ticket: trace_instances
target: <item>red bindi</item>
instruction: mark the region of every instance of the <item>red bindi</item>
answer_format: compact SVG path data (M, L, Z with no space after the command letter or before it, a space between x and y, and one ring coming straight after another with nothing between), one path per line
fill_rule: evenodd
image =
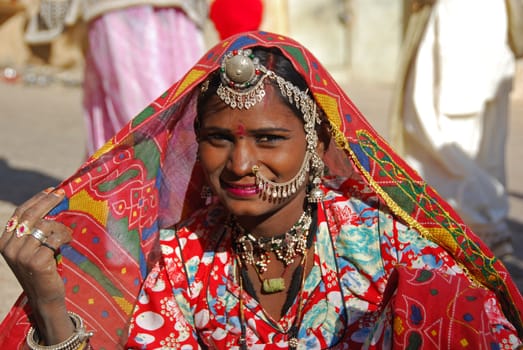
M246 134L246 130L244 125L242 124L241 124L237 126L236 132L237 136L242 137L244 137Z

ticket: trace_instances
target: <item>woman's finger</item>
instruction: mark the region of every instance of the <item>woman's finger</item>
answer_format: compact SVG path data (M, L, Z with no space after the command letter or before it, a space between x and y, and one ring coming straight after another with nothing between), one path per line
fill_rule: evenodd
M24 243L18 254L18 258L20 261L31 260L35 254L39 254L46 253L49 260L54 262L54 256L62 245L70 242L72 238L72 230L66 226L58 222L42 219L40 219L34 226L30 234L24 237ZM41 247L47 248L42 250Z
M25 235L20 238L12 238L15 242L24 242L19 248L14 248L11 252L11 246L7 246L4 255L15 275L29 297L33 302L38 301L60 300L62 298L64 289L62 280L58 273L55 257L58 248L64 244L70 242L72 235L72 230L61 223L44 219L40 219L35 225L30 235Z
M53 253L57 253L62 245L69 243L72 239L72 230L64 225L60 223L53 221L45 220L45 228L43 228L47 234L44 242L40 241L39 248L40 248L39 253L43 251L48 253L49 251ZM32 238L36 241L35 237L27 237Z
M25 235L30 235L36 222L45 216L48 212L62 201L64 197L64 190L58 190L48 193L45 191L39 193L23 204L16 209L13 216L9 221L0 239L0 251L4 256L7 254L14 256L27 240L23 239ZM12 229L13 223L11 222L17 222L16 229Z
M13 234L21 230L23 231L26 225L19 226L23 221L22 216L27 210L35 205L40 202L43 198L47 198L54 188L52 187L47 189L36 194L28 200L16 208L13 214L4 226L4 230L0 236L0 252L2 251L3 243L9 239L10 234ZM63 196L63 190L59 190L51 198L55 197L59 198Z
M16 208L12 215L5 225L2 235L0 237L0 247L2 238L11 233L15 232L17 227L20 222L19 219L21 215L26 209L30 207L35 203L37 203L40 199L44 197L54 189L51 187L47 189L36 194L28 200Z
M18 212L18 225L16 229L16 233L17 237L31 233L31 230L36 222L42 218L52 209L62 201L64 196L64 191L59 189L59 190L48 193L42 196L38 196L38 198L28 206L23 206L22 208L23 212Z
M31 280L30 275L34 272L31 266L31 262L36 256L40 247L40 241L30 236L36 223L42 226L37 228L41 230L40 236L40 240L47 240L46 227L48 221L40 219L44 216L54 207L63 200L64 194L63 190L51 193L52 188L37 194L21 205L15 210L13 215L6 225L4 231L0 237L0 252L22 286L26 290ZM42 258L40 266L45 266L47 273L54 276L56 274L56 263L54 259L54 254L47 253L47 256ZM62 234L64 242L70 235L67 228L63 225L55 223L62 226L61 230L57 227L52 229L63 233Z

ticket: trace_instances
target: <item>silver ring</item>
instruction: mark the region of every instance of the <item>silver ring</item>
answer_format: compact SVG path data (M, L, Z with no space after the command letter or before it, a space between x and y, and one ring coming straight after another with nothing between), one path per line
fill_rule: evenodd
M42 244L46 242L47 238L47 237L43 231L37 228L36 228L31 232L31 236L38 240Z

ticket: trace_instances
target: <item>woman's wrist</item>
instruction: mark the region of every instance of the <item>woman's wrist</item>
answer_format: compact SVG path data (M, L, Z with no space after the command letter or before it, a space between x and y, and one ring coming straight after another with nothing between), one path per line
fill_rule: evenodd
M92 334L92 332L88 332L85 327L83 320L80 316L72 312L68 312L68 316L69 322L72 326L72 331L69 336L59 343L47 342L51 345L42 345L42 340L40 335L34 327L31 327L26 340L29 349L38 350L64 350L87 349L88 341Z
M33 309L37 311L35 316L36 326L40 340L47 344L58 344L69 338L73 333L75 329L75 326L67 310L65 303L53 304L55 305L44 303L46 304L40 304Z

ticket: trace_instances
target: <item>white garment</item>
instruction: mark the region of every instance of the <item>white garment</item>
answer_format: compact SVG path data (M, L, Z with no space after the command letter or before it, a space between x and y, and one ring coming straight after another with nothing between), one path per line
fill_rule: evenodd
M39 10L32 14L26 30L25 37L26 42L33 44L40 44L49 43L62 33L66 26L72 26L81 19L87 23L109 12L140 6L150 6L158 8L180 8L201 30L204 26L208 15L208 7L207 0L45 0L39 2Z
M507 135L509 99L515 67L515 60L507 42L507 18L504 0L439 0L434 7L406 84L403 119L404 157L458 212L466 223L491 247L511 238L506 223L508 212L508 199L505 187L505 142Z
M200 27L203 27L207 16L207 9L208 5L206 0L80 0L83 19L87 22L103 14L114 10L144 5L148 5L156 7L177 7L182 9L192 21ZM73 0L73 3L77 3L80 4L79 0Z

